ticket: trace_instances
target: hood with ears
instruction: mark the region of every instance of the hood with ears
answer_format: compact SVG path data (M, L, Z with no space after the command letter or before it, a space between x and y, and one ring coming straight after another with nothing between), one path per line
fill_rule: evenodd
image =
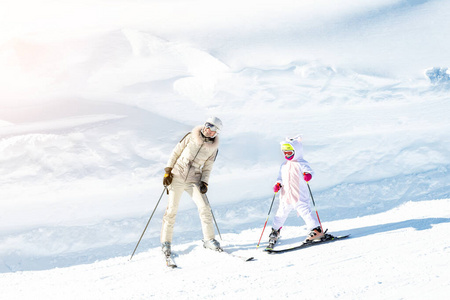
M292 161L298 161L303 160L303 150L302 139L301 135L297 135L296 137L290 138L287 137L285 140L280 142L280 145L286 144L286 143L291 145L294 149L295 153L293 158Z

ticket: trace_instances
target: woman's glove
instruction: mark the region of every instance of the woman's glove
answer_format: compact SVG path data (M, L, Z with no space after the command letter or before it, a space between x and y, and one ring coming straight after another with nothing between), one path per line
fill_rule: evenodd
M306 173L303 173L304 180L307 182L308 182L312 179L312 175L310 173L304 172Z
M173 168L168 167L164 169L165 171L164 177L163 180L163 184L165 187L169 186L172 182L173 178L173 174L171 173L172 169Z
M282 186L281 183L278 182L274 185L273 190L276 194L279 190L280 190Z
M207 192L208 188L208 184L202 181L201 180L199 188L201 193L204 194Z

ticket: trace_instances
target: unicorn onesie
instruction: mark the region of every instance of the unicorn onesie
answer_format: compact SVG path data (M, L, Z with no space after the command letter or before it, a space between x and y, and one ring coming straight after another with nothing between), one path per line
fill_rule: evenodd
M276 183L274 187L274 193L280 192L280 201L278 209L273 220L272 231L269 243L275 244L280 234L281 229L291 211L295 210L299 216L303 219L306 224L307 228L311 231L307 240L314 240L323 236L320 223L316 214L312 212L310 202L311 204L307 183L312 178L313 172L309 164L303 157L303 148L301 136L293 138L288 138L280 143L283 154L286 160L281 164Z

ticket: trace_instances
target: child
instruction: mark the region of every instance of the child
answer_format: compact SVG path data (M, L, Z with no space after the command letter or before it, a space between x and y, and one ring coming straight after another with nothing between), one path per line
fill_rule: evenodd
M282 163L276 183L273 188L275 193L280 192L280 204L273 221L272 231L269 236L269 244L268 248L273 248L280 235L280 231L290 212L294 209L297 211L298 216L302 217L310 231L309 235L306 239L306 241L320 240L324 235L318 217L312 212L310 204L310 195L308 191L307 182L311 180L313 172L307 161L303 159L303 148L300 135L294 138L288 138L284 141L280 143L282 151L286 161Z

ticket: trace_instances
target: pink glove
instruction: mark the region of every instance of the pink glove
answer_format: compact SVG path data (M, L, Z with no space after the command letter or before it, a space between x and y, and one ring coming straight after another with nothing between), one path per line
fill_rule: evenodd
M282 186L281 183L278 182L274 185L273 190L276 194L279 190L280 190Z
M307 183L308 182L312 179L312 175L309 173L305 173L307 172L303 173L304 179Z

